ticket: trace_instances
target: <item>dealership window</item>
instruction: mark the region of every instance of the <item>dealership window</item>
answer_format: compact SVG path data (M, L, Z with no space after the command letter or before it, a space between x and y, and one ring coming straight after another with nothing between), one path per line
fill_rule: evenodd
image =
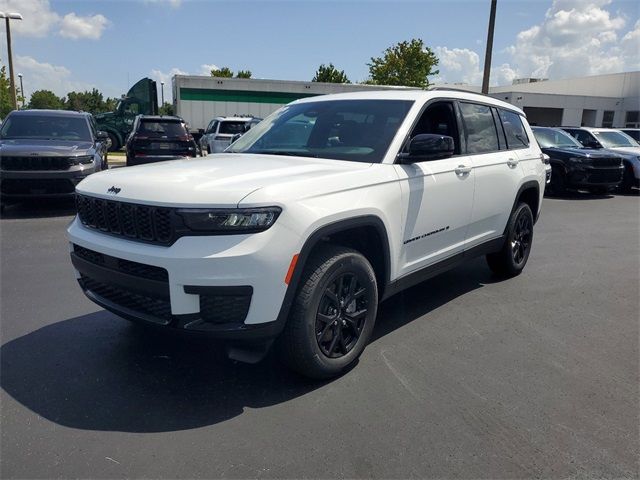
M613 126L614 115L614 111L604 111L602 123L602 127L605 128L612 128Z
M640 127L640 111L627 111L626 113L625 124L626 127L636 128Z

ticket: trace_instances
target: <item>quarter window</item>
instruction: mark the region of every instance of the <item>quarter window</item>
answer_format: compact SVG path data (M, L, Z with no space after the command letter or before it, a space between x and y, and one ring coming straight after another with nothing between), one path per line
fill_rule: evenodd
M527 148L529 145L529 141L521 119L520 115L510 111L499 109L500 116L504 129L507 140L507 145L509 149Z
M499 150L499 145L496 127L490 107L482 105L467 103L460 103L460 108L466 129L467 153L472 154L491 152Z

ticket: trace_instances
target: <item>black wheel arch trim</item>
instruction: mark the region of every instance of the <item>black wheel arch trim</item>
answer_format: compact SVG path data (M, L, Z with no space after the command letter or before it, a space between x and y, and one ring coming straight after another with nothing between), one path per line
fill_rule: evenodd
M534 189L536 192L538 200L538 207L536 212L532 212L534 220L534 226L536 222L537 222L541 208L540 191L540 186L538 182L534 180L529 181L525 182L519 188L514 201L509 217L510 218L513 213L516 209L519 203L523 192L530 189ZM502 236L506 238L508 225L508 220ZM544 186L542 191L544 192Z
M311 253L323 240L327 236L356 228L369 227L374 227L382 239L384 267L385 271L383 276L384 282L380 294L385 289L390 282L390 252L389 241L385 224L378 216L372 215L363 215L333 222L318 228L308 237L298 255L298 260L286 292L276 321L281 330L286 322L297 292L305 265Z

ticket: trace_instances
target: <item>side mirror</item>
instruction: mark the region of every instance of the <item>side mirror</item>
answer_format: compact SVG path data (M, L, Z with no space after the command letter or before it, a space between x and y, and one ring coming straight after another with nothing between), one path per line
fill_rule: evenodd
M453 155L455 150L454 139L449 136L434 134L418 134L409 141L408 153L401 153L399 157L402 163L410 164L418 161L442 159L447 158Z
M231 139L231 143L233 143L239 139L242 135L243 134L237 133L233 135Z

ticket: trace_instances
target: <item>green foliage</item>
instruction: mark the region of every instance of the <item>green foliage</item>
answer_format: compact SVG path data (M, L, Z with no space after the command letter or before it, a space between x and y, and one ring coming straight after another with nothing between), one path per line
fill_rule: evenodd
M94 88L92 91L76 92L69 92L64 106L65 110L85 111L93 114L102 112L113 111L117 102L115 99L108 98L105 100L101 92Z
M65 103L63 98L59 98L52 92L48 90L37 90L32 93L31 96L28 108L35 109L63 109Z
M393 85L425 88L429 86L428 76L438 74L439 70L433 70L438 64L439 60L430 48L424 46L422 39L413 39L409 41L404 41L386 49L381 57L372 57L369 65L370 76L369 83L380 85Z
M252 72L248 70L239 70L236 74L236 78L240 78L249 79L252 77Z
M321 64L317 70L311 82L341 83L345 84L351 83L343 70L338 70L331 62L327 65Z
M6 67L2 66L0 69L0 118L4 118L9 112L13 110L13 106L10 95L10 83L6 71Z
M233 76L233 71L227 67L223 67L219 69L212 69L211 72L211 76L215 77L232 78Z
M174 110L173 105L167 102L165 102L159 109L159 114L162 115L174 115Z

